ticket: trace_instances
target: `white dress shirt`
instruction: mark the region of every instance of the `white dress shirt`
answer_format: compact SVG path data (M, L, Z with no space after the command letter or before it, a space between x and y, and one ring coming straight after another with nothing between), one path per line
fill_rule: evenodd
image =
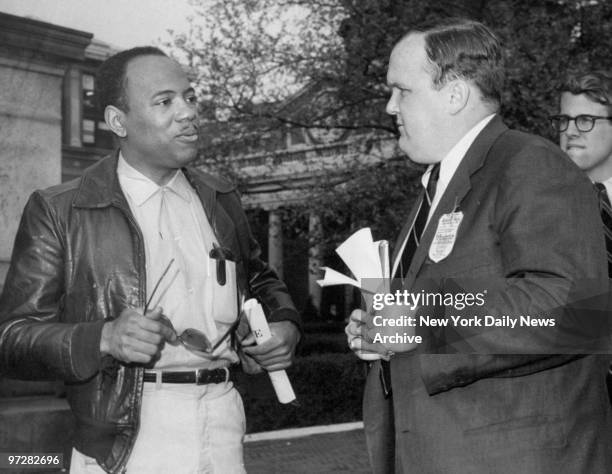
M174 262L156 292L150 305L150 310L160 305L179 335L186 328L195 328L205 333L213 344L237 318L237 299L235 266L233 262L226 261L226 285L218 285L216 273L216 261L209 257L209 252L217 242L200 200L182 172L178 170L166 185L160 186L131 166L120 153L117 170L120 184L142 234L145 247L147 300L170 261L174 258ZM214 357L192 353L180 344L175 346L166 343L154 368L159 369L177 370L193 368L212 368L229 365L238 360L236 353L230 348L229 339L214 352Z

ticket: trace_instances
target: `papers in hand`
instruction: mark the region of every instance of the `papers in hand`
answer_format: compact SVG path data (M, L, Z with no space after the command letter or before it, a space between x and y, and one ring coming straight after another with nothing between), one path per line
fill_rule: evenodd
M317 280L317 282L321 287L339 285L351 285L360 288L360 282L349 277L343 274L328 267L322 267L322 270L324 270L324 278L321 280Z
M355 277L354 279L328 267L323 267L324 273L324 278L316 282L322 287L337 285L351 285L359 288L362 293L389 292L389 282L390 275L388 242L384 240L378 241L373 241L370 228L363 228L354 233L335 250ZM355 351L356 355L364 360L375 360L381 358L380 354L371 352Z
M339 246L336 251L352 273L355 279L349 277L337 271L327 267L322 267L325 272L322 280L316 280L321 287L336 285L351 285L363 290L372 292L372 284L365 281L377 279L380 281L389 279L389 259L388 244L387 240L373 241L370 228L364 228L357 231Z
M272 337L271 332L263 310L257 300L252 298L244 302L243 309L257 343L260 344ZM286 404L295 401L296 397L289 379L285 370L276 370L268 373L279 402Z

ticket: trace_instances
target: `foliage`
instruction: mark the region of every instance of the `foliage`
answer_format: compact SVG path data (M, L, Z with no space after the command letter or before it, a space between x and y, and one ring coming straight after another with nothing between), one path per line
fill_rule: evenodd
M333 250L339 241L362 227L370 227L375 239L395 237L412 205L412 200L417 193L420 185L419 179L422 169L412 164L405 157L379 162L375 165L364 163L357 163L343 171L343 181L338 181L332 174L320 178L316 190L309 200L301 205L284 209L286 223L297 222L300 216L313 211L321 218L321 227L319 236L311 234L305 236L323 246L323 251L328 259L333 257ZM303 232L307 233L309 229L302 227ZM338 268L339 262L333 268Z
M554 90L568 68L611 67L612 61L609 52L612 41L612 3L607 1L561 0L439 0L428 2L409 0L192 0L199 13L191 21L191 33L177 36L171 48L174 53L187 60L195 72L207 116L221 120L243 121L246 117L271 119L267 126L330 124L326 119L334 118L333 126L395 132L393 124L383 113L387 92L384 87L387 59L393 45L402 34L448 16L464 16L481 20L493 28L504 41L508 66L508 87L505 99L504 113L509 122L530 130L541 131L539 121L555 101ZM326 85L337 93L336 101L309 117L293 117L286 101L305 88Z
M278 105L307 86L338 75L344 62L340 38L335 34L343 17L340 6L335 1L253 0L244 1L206 0L192 0L198 15L190 20L190 33L176 37L171 49L179 58L185 59L196 74L195 80L199 85L206 116L219 120L240 122L245 116L276 119L276 124L285 123L302 124L285 111L279 111Z
M340 90L342 98L361 95L365 111L383 111L387 93L379 87L385 80L386 60L395 42L409 30L422 28L445 17L462 16L482 21L493 29L502 40L507 66L507 84L502 113L507 122L514 127L545 135L550 131L545 118L556 108L558 87L569 69L608 68L612 67L612 58L609 53L612 42L612 1L542 0L477 0L420 2L416 0L395 1L391 0L342 0L349 14L339 33L343 36L347 60L345 74L339 81L345 86ZM373 114L370 119L381 123L389 120Z
M485 20L500 36L505 47L507 71L507 85L501 113L510 126L546 136L556 141L545 118L555 112L558 104L558 89L569 71L608 68L612 67L612 58L609 53L612 43L612 2L538 0L534 1L520 0L490 0L487 4Z
M545 118L556 109L558 87L568 69L612 68L612 2L597 0L369 0L192 0L199 8L199 15L193 18L191 34L176 37L172 50L192 65L203 101L203 113L212 127L205 148L208 159L217 160L216 166L241 177L233 162L237 149L269 151L284 147L287 127L344 128L375 139L396 133L394 122L384 111L388 93L385 83L387 61L392 45L406 32L449 16L463 16L477 19L492 27L502 40L507 66L507 83L503 99L502 114L510 126L548 136L553 139ZM322 216L323 233L334 244L360 226L371 225L377 238L396 236L418 185L418 169L409 165L396 154L391 160L374 166L356 164L339 173L332 173L319 177L303 206L288 210L286 218L300 217L308 208ZM365 139L363 152L366 157L370 151Z

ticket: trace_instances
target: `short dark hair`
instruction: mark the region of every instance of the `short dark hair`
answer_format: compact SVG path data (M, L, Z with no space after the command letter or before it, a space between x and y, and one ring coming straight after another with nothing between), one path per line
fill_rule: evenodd
M501 103L501 98L505 77L503 56L500 42L493 32L482 23L471 20L459 18L452 18L427 29L414 31L405 36L415 32L423 34L425 42L425 49L431 70L432 82L435 88L441 88L449 81L459 78L473 81L481 91L483 100L491 102L497 106Z
M592 101L606 106L612 113L612 72L601 70L597 70L584 73L570 73L562 84L560 92L569 92L575 95L584 94Z
M129 109L126 90L127 84L126 71L128 62L133 59L142 56L161 56L168 57L163 51L156 47L146 46L141 47L137 47L122 51L110 57L101 64L96 73L96 95L98 108L103 112L108 105L113 105L125 111Z

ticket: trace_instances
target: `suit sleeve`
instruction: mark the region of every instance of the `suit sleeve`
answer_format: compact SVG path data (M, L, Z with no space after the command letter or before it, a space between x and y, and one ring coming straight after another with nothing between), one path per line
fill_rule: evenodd
M52 207L40 193L34 193L30 198L23 213L16 237L11 263L0 300L0 374L19 379L42 380L61 379L65 381L78 381L85 380L97 373L101 363L99 347L103 321L71 324L62 321L62 303L65 290L64 278L66 261L63 235Z
M590 183L565 157L545 145L524 148L508 160L500 171L490 222L498 238L498 247L501 257L502 275L492 279L484 307L479 310L479 314L494 315L558 315L556 327L531 327L483 329L453 328L455 338L463 348L453 355L422 355L421 362L423 379L430 395L469 384L482 378L521 376L558 366L581 356L575 352L557 356L561 342L567 339L568 324L576 329L576 322L586 314L571 307L572 303L586 295L585 289L600 302L606 301L608 286L604 240L596 199Z

